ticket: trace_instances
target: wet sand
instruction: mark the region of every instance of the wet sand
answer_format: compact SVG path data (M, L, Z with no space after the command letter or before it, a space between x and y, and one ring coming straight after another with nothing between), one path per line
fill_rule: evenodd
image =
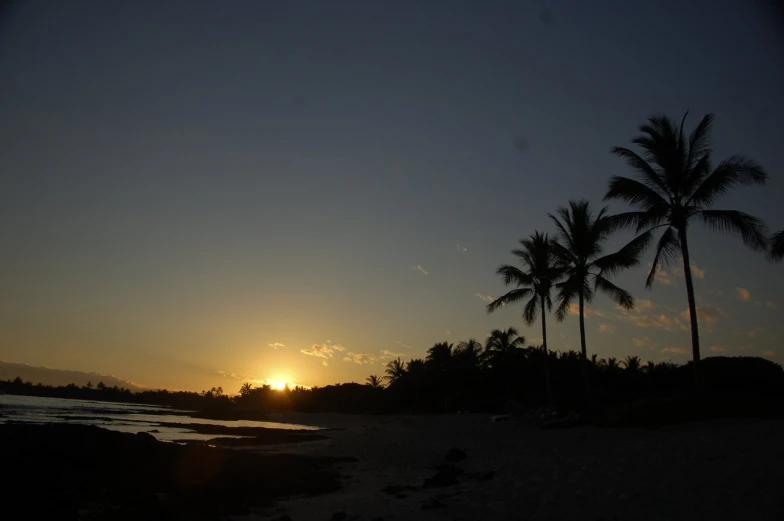
M268 453L355 457L357 461L338 464L342 488L324 495L281 500L274 506L257 511L246 519L273 519L286 515L293 521L341 519L352 520L607 520L738 520L771 521L784 519L784 420L724 420L685 424L657 429L603 429L590 426L548 431L525 423L491 423L488 416L368 416L301 414L283 414L270 417L273 421L304 423L340 429L329 433L330 439L253 449ZM443 459L452 446L465 451L466 459L450 463Z

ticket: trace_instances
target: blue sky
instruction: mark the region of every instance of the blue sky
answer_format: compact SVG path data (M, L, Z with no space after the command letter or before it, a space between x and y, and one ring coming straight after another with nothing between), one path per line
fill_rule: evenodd
M646 117L660 111L679 118L688 109L692 126L707 112L716 112L715 157L743 152L759 161L771 175L767 187L741 189L716 205L753 212L776 229L783 229L780 123L784 118L784 40L769 11L753 2L429 2L287 2L107 2L30 2L22 4L4 21L0 39L0 173L0 360L109 373L143 385L198 389L220 384L231 390L243 379L271 379L318 385L379 375L388 356L420 357L433 342L483 338L491 328L515 326L534 342L541 332L523 327L518 309L486 315L482 296L496 296L506 290L494 272L522 236L551 228L545 215L572 198L588 198L599 207L609 176L629 173L608 149L628 143ZM694 264L705 274L696 280L705 352L781 357L782 268L743 248L739 240L695 227L691 240ZM646 292L644 266L615 279L645 304L625 315L599 295L588 318L589 351L608 356L687 360L686 299L681 275ZM578 348L577 320L572 317L550 329L552 349ZM619 247L627 237L619 236L609 247Z

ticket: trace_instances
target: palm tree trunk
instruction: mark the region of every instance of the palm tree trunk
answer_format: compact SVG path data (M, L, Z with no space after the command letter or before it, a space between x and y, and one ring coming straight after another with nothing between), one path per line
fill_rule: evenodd
M579 296L579 322L581 346L581 363L585 389L586 395L586 400L590 403L591 388L587 354L586 340L585 335L584 312L584 293L581 289L578 294Z
M546 313L545 298L542 294L541 299L542 325L542 333L543 345L542 343L544 358L545 384L548 406L553 406L553 400L549 367L546 328Z
M702 391L702 378L700 364L700 351L697 314L693 283L691 271L689 254L685 228L679 230L679 235L681 246L688 301L690 318L693 356L694 376L695 390Z

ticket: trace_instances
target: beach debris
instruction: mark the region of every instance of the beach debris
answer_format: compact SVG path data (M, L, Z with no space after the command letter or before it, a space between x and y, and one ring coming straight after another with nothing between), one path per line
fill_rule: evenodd
M447 452L444 458L446 462L457 462L466 459L467 455L465 452L457 447L451 447Z

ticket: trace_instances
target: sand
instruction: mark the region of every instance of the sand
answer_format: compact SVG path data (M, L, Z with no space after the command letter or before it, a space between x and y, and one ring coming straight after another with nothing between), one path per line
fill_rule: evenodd
M485 415L416 416L360 416L325 414L281 414L270 417L275 421L313 424L340 429L328 433L330 439L249 449L254 451L354 457L357 461L340 464L342 490L318 496L285 499L271 508L256 511L247 519L273 519L286 515L293 521L342 519L351 520L608 520L738 520L760 521L784 519L784 421L728 420L694 423L652 430L584 427L547 431L526 423L493 423ZM426 479L433 477L451 446L464 450L468 457L452 466L463 471L454 485L423 488Z

